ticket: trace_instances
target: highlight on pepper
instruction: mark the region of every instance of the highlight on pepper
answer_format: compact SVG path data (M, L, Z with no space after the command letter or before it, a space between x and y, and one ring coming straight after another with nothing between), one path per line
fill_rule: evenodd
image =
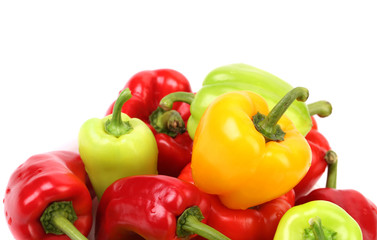
M288 192L302 179L310 167L311 159L311 150L303 135L297 130L289 118L283 116L290 104L296 100L305 102L308 97L308 89L299 87L293 89L284 96L270 112L266 102L261 96L249 91L237 91L223 94L208 106L200 121L194 137L192 160L192 172L195 185L204 192L218 195L222 203L231 209L246 209L274 199Z
M142 71L133 75L125 85L102 119L92 118L83 123L78 134L78 153L69 151L56 151L32 156L17 168L10 177L3 201L6 220L15 239L57 239L88 240L145 239L151 240L192 239L224 240L267 239L282 240L377 239L377 206L358 191L351 189L336 189L338 156L330 147L329 141L320 133L314 115L325 118L331 114L333 108L329 102L322 101L306 104L310 91L302 87L295 87L269 73L245 64L231 64L214 69L206 76L201 89L194 94L186 77L173 69L162 69ZM326 188L315 188L316 184L327 168Z

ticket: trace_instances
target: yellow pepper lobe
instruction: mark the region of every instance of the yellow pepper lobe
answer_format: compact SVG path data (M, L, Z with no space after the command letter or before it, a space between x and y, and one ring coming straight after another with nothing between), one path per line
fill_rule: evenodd
M311 162L311 153L310 148L305 139L294 126L292 122L284 116L278 122L285 134L284 141L270 141L266 143L264 136L258 132L253 123L252 119L258 112L267 115L269 111L267 104L261 96L248 91L239 91L223 94L209 105L201 119L195 134L192 157L192 171L194 182L202 191L219 196L224 205L233 209L244 209L255 206L281 196L291 189L301 180L308 170Z

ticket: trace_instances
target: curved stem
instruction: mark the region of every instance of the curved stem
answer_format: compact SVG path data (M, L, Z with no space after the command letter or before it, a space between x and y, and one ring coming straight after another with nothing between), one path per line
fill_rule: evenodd
M306 101L309 95L308 91L306 88L298 87L292 90L285 95L274 107L267 116L265 120L264 119L264 124L265 128L273 128L277 123L288 108L293 102L295 100L302 101Z
M184 238L194 234L197 234L209 240L230 240L230 239L218 231L211 227L201 222L204 218L198 206L187 208L178 219L177 224L177 237Z
M315 240L326 240L325 234L323 228L322 229L321 219L318 217L314 217L309 220L309 223L313 232L314 236L315 236Z
M334 188L335 190L337 183L337 169L338 161L337 154L332 150L330 150L326 153L325 158L325 159L328 165L327 175L326 186L328 188Z
M160 100L160 102L159 106L166 111L172 109L174 101L175 102L183 102L187 103L191 105L192 101L194 100L195 94L190 92L174 92L167 95Z
M109 134L114 135L112 136L118 137L127 133L131 131L132 127L129 122L126 122L122 120L122 108L125 102L131 98L132 96L130 90L127 88L120 93L118 98L114 104L113 113L110 120L108 120L105 124L105 131Z
M311 116L316 115L317 115L320 117L326 117L332 114L332 106L330 102L322 100L323 101L318 101L307 105L308 109Z
M253 121L256 128L265 137L266 141L280 141L284 140L284 136L285 134L277 123L289 107L295 100L302 101L306 101L309 95L308 89L301 87L296 87L286 94L274 107L267 116L257 113L257 115L253 116Z

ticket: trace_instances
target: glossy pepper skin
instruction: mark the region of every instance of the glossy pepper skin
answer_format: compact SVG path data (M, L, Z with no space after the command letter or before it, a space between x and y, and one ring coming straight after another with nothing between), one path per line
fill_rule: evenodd
M79 151L89 177L98 198L100 199L106 188L115 181L121 178L128 176L144 174L157 174L157 161L158 151L156 142L152 132L144 122L136 118L132 118L121 112L121 108L126 101L132 98L129 89L125 89L120 95L114 107L114 113L102 119L96 118L89 119L81 126L78 139L79 145Z
M326 186L326 188L319 188L315 189L308 194L297 199L296 205L300 205L312 201L319 200L323 200L331 202L341 207L342 208L357 221L362 231L364 240L373 240L377 239L377 208L375 204L358 191L351 189L336 189L336 180L337 164L337 160L334 156L333 159L329 160L328 176Z
M311 202L298 206L292 208L286 212L280 221L275 235L274 240L284 240L288 239L293 240L299 240L306 239L310 240L321 239L327 240L336 239L343 239L362 240L363 238L360 228L356 221L345 211L337 205L327 201L311 201Z
M328 140L324 136L324 135L319 132L316 121L314 117L312 117L313 127L305 137L311 149L312 154L312 158L311 165L307 173L304 177L299 184L294 187L296 198L298 198L308 193L313 188L325 171L327 167L327 163L325 159L327 152L331 149Z
M222 203L230 209L246 209L274 199L290 191L304 176L309 168L311 160L311 152L308 143L287 117L283 116L283 105L287 108L286 100L295 101L293 95L302 90L306 100L307 94L306 89L296 88L286 95L273 110L269 111L266 103L262 97L249 91L239 91L227 93L220 96L208 107L199 124L195 135L191 165L193 177L196 186L206 193L218 195ZM274 127L270 126L268 128L277 130L279 125L285 134L282 140L267 140L265 135L260 132L256 126L264 122L255 123L261 113L268 116L264 119L272 120L277 112L279 112L278 125L272 121ZM270 137L277 135L275 131Z
M269 240L273 239L277 226L281 218L287 210L294 206L295 198L295 192L292 190L282 196L263 204L256 206L256 207L243 210L231 209L224 206L220 201L217 196L209 195L211 203L211 210L207 222L208 225L218 230L233 240L251 240L255 239L264 240ZM188 164L182 171L178 178L191 183L194 184L192 177L191 164ZM194 239L201 239L199 236Z
M150 117L158 108L160 100L165 96L171 93L180 91L185 92L192 92L190 84L186 77L179 72L171 69L159 69L155 70L142 71L134 75L126 84L122 90L128 88L131 90L133 97L123 105L122 112L131 117L138 118L145 122L151 129L155 137L159 151L158 156L158 173L176 177L185 165L191 161L192 145L192 140L189 136L187 131L185 131L184 126L179 131L166 129L156 129L151 122ZM190 105L186 103L178 102L173 104L173 113L180 114L185 125L190 115ZM112 114L114 102L108 110L106 114Z
M14 171L9 180L4 200L4 209L8 225L15 239L56 240L66 240L70 239L66 234L58 235L51 233L46 233L40 219L42 215L49 206L54 203L67 202L71 202L77 217L73 224L82 235L86 236L89 234L92 224L92 203L90 194L86 184L86 173L79 154L67 151L56 151L32 156ZM76 239L87 239L82 237Z
M222 94L233 91L246 90L254 92L262 96L266 101L270 109L289 91L294 88L291 85L270 73L264 71L249 65L243 64L232 64L220 67L213 70L208 74L203 82L202 87L196 94L195 98L191 104L191 115L188 121L187 126L188 131L192 139L194 139L195 132L201 118L209 104ZM311 120L306 104L301 102L295 102L290 109L286 113L300 133L305 136L311 130Z
M177 232L178 227L180 230L181 219L179 216L195 205L195 209L200 209L205 221L208 215L210 206L207 198L193 185L176 178L164 175L146 176L139 175L121 179L112 184L105 192L99 204L97 212L96 231L96 240L112 240L137 239L160 240L189 239L196 235L190 232ZM196 220L199 225L203 225L202 219ZM188 218L183 218L184 222L188 222ZM215 239L229 239L225 237L223 238L212 238Z

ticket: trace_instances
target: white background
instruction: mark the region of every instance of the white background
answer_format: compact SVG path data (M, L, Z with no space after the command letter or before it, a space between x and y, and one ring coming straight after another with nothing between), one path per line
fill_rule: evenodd
M270 72L295 86L304 86L311 92L308 101L329 100L333 106L333 114L329 117L318 121L320 130L327 138L339 156L338 187L356 189L376 203L377 199L376 182L376 94L374 82L377 78L377 39L376 35L377 15L372 1L156 1L86 1L2 1L0 5L0 52L1 156L0 193L3 198L8 179L15 168L32 155L54 150L75 150L77 134L82 123L92 117L103 117L108 107L131 76L139 71L163 68L177 69L190 80L193 90L197 91L207 73L216 67L233 63L246 63ZM0 219L1 239L12 239L3 215ZM319 185L323 187L323 178Z

